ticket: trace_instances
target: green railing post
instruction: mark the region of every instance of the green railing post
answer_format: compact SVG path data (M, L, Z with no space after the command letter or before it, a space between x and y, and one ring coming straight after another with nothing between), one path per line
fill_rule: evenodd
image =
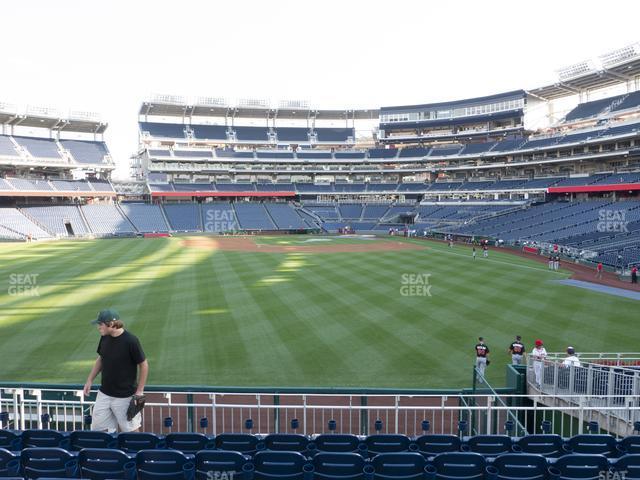
M280 433L279 422L280 415L280 411L278 407L280 404L280 399L279 395L274 395L273 400L273 404L276 408L274 408L274 433Z
M194 419L193 394L188 392L187 397L187 403L190 405L187 410L187 431L190 432L195 432L196 430L194 423Z
M366 408L361 409L360 420L360 429L361 435L368 435L368 410ZM368 398L365 396L361 396L360 404L364 407L368 406Z

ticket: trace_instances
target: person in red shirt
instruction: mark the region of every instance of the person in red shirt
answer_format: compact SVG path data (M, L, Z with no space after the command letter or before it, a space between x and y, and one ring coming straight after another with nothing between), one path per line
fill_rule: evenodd
M637 284L637 270L638 272L637 266L634 265L631 270L631 283Z
M599 263L598 264L596 270L596 276L599 280L600 279L602 278L602 274L603 266L601 262Z

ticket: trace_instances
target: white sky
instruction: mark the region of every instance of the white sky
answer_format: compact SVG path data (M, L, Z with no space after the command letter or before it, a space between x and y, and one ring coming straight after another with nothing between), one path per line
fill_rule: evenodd
M141 102L155 93L230 98L304 99L316 108L364 108L445 101L543 86L556 80L555 70L639 41L640 1L547 0L431 1L266 0L242 1L148 0L111 1L69 0L9 0L0 8L0 29L3 39L0 67L0 101L20 105L42 105L67 110L95 111L110 125L105 138L122 173L126 173L128 158L137 148L137 112Z

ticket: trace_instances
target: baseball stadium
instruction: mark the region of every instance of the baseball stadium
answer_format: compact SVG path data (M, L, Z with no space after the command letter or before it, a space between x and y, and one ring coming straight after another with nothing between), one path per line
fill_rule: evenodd
M152 95L130 108L139 133L127 180L116 179L107 123L90 114L59 115L50 110L0 103L0 292L0 477L150 480L278 479L619 480L640 478L640 357L636 321L640 297L636 268L640 265L640 44L634 43L558 70L557 81L530 89L519 88L472 98L459 97L409 105L327 108L300 101ZM91 378L106 350L94 329L119 319L139 340L148 369L136 428L96 429L101 377Z

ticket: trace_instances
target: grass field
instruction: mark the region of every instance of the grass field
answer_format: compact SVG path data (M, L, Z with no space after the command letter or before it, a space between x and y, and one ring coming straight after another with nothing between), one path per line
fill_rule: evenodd
M117 308L130 331L139 336L150 362L150 385L295 386L446 388L470 386L474 345L478 335L485 336L494 356L487 376L497 386L503 385L506 349L515 334L522 334L528 349L535 338L543 338L549 351L560 351L570 343L580 351L637 351L638 336L633 323L638 313L638 302L549 282L567 275L547 271L545 265L492 250L490 258L472 261L468 248L414 240L425 248L414 251L343 253L254 253L185 247L181 237L174 238L65 241L40 244L0 244L0 381L29 381L83 383L96 356L98 333L89 323L101 308ZM402 290L404 280L420 286L421 274L429 274L430 296L400 294L426 292ZM274 237L257 239L266 244L306 241L307 237Z

